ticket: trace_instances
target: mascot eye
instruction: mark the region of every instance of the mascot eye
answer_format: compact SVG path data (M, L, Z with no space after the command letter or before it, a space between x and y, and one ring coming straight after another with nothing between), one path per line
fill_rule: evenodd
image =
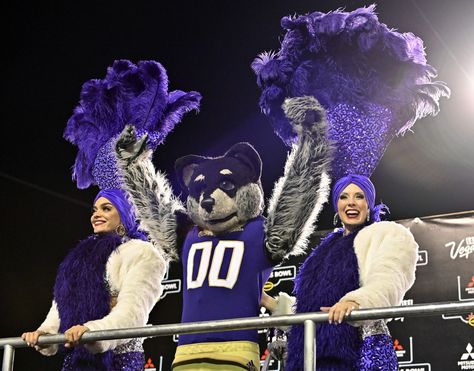
M220 182L219 186L222 190L226 191L230 191L234 189L235 187L234 183L228 180L224 180Z

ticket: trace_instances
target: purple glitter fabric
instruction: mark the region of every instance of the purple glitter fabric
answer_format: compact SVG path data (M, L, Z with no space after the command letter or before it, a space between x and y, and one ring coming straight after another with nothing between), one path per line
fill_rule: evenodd
M260 102L261 109L270 119L276 133L288 146L296 140L296 135L283 112L281 106L285 98L309 95L314 96L327 111L330 137L339 144L335 155L333 178L337 178L352 173L370 176L393 137L410 129L417 119L439 113L439 98L449 95L449 90L444 83L432 80L436 75L435 69L427 63L422 40L410 33L399 33L379 22L375 12L375 5L350 12L338 11L327 13L315 12L307 15L283 17L281 23L286 32L278 53L262 53L251 65L257 76L257 82L262 91Z
M177 90L168 93L168 78L165 70L161 64L155 61L140 61L136 65L127 60L117 60L108 69L105 79L93 79L83 83L79 103L67 124L64 133L64 138L79 148L73 170L73 177L76 181L78 188L86 188L93 184L98 184L102 188L117 188L119 184L115 165L114 150L111 145L128 123L134 125L138 134L149 133L148 144L152 150L163 141L167 135L181 119L184 114L192 110L198 110L201 95L193 91L187 93Z
M117 166L114 146L118 138L118 135L108 140L99 150L93 163L92 174L96 185L97 184L100 189L116 189L121 188L122 180ZM164 133L154 132L147 133L143 130L137 130L136 133L138 138L145 134L148 134L147 145L151 148L155 148L164 141L165 137Z
M358 370L361 371L398 371L398 364L391 337L385 334L381 334L379 335L375 335L364 337L361 352Z
M92 368L89 364L83 369L86 371L100 370L109 371L143 371L145 362L145 357L143 352L127 352L125 353L117 354L113 354L112 357L111 364L106 366L102 365ZM79 371L77 365L73 364L71 354L68 354L65 358L62 369L62 371Z
M70 350L66 351L61 371L104 371L113 370L112 362L113 358L112 352L109 352L102 354L93 355L88 352L88 350L81 346L75 347L74 351ZM78 354L87 355L84 357L78 357ZM104 355L105 355L108 360L104 361Z
M113 359L114 371L142 371L144 367L145 363L145 358L144 353L140 352L126 352L128 353L115 354Z
M113 146L117 138L113 138L103 145L99 150L93 164L92 175L96 183L100 189L120 189L122 183L116 162L115 154Z
M330 107L327 111L328 122L335 124L329 126L329 138L334 141L336 150L334 156L335 159L332 164L332 175L334 179L338 179L348 174L356 174L370 176L376 167L391 140L395 134L395 128L390 125L392 117L391 111L387 108L374 104L368 104L364 111L357 107L344 104L339 104L333 107Z

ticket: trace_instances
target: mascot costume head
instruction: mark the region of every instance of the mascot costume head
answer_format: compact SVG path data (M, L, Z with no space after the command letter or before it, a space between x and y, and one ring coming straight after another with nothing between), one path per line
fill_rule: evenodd
M250 219L255 218L263 212L263 193L260 181L262 162L256 150L249 143L238 143L230 148L224 155L214 158L191 155L180 158L176 162L175 167L180 185L188 194L187 203L187 210L191 219L202 228L216 234L233 230L242 226Z

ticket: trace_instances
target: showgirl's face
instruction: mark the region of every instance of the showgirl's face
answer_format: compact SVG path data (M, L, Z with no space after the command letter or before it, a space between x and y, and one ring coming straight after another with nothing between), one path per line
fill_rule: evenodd
M100 234L103 233L109 233L115 231L121 222L120 217L118 211L111 202L107 199L103 197L99 197L96 201L93 207L93 212L91 217L91 221L94 233Z
M350 233L365 222L369 211L368 204L363 191L360 187L352 183L351 183L342 191L338 199L337 205L338 209L338 214L345 228L346 232Z

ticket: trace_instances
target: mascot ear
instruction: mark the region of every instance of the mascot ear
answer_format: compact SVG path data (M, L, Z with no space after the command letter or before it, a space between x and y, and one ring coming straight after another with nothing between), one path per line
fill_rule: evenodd
M232 157L238 160L246 166L251 170L251 174L252 182L256 182L260 180L262 169L262 161L258 153L253 146L246 142L242 142L234 145L225 153L224 157Z
M191 181L191 177L194 171L206 158L201 156L193 155L188 155L177 159L175 162L175 171L177 175L178 181L180 185L183 190L189 191L189 185Z

